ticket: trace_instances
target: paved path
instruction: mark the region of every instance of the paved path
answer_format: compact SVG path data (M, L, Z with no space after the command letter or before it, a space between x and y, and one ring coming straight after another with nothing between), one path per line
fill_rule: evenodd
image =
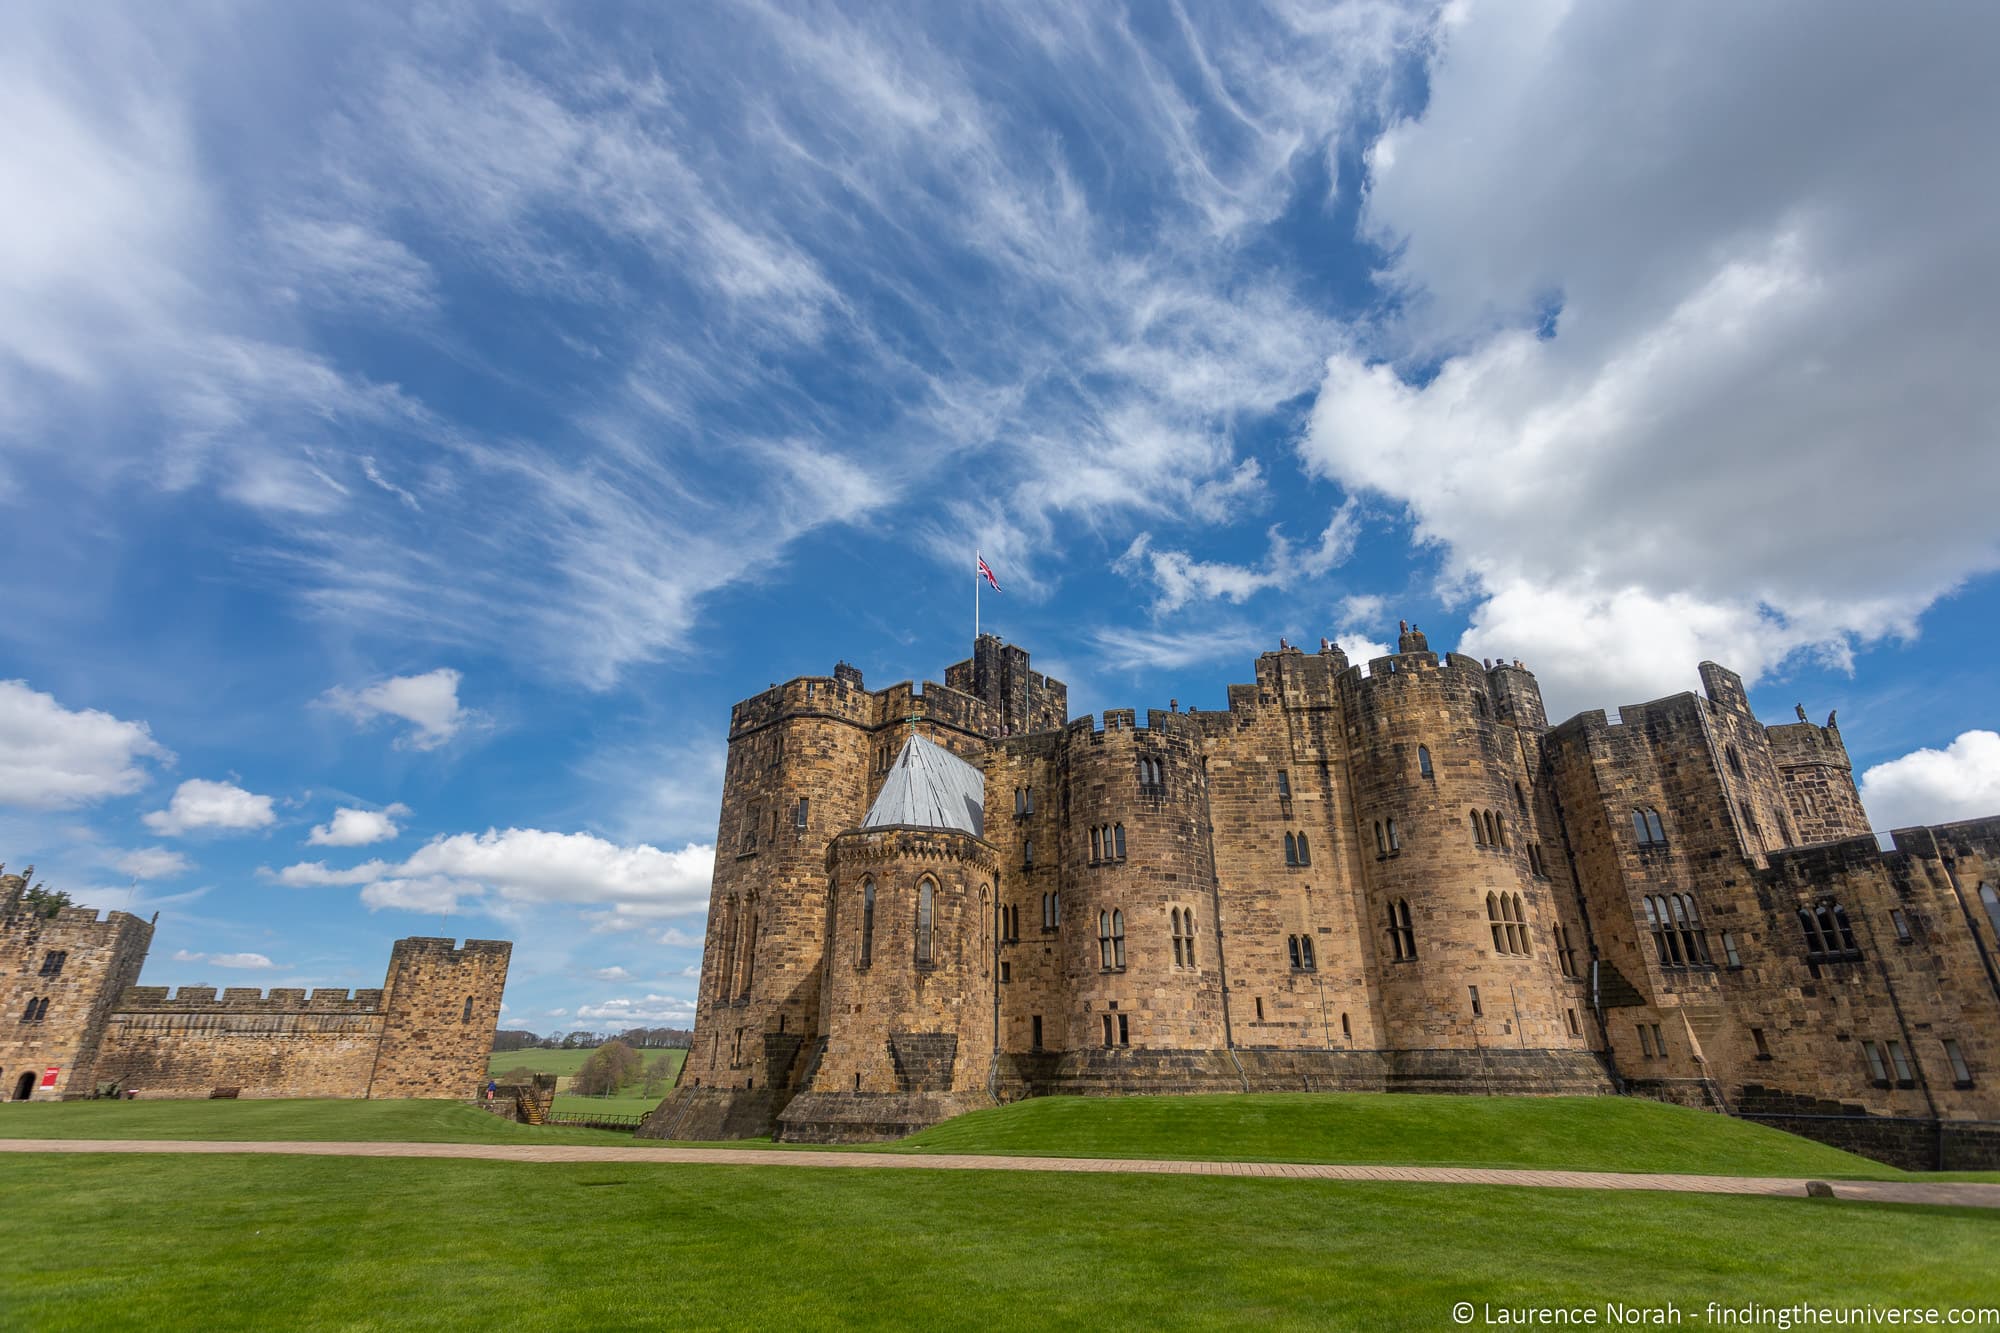
M1608 1173L1554 1170L927 1154L798 1151L751 1149L374 1142L0 1139L0 1153L251 1153L326 1156L470 1159L531 1163L591 1163L729 1165L841 1169L996 1170L1083 1173L1195 1175L1349 1181L1464 1184L1777 1196L1803 1196L1807 1178ZM1840 1199L2000 1208L2000 1184L1965 1182L1831 1181Z

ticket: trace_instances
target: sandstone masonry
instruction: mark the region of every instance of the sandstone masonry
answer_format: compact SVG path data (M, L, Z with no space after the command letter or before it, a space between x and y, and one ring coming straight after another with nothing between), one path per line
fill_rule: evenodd
M81 1098L113 1084L148 1097L207 1097L220 1089L241 1097L472 1098L483 1084L511 952L508 942L414 938L396 941L382 989L237 989L144 987L137 984L154 925L126 913L70 907L46 918L23 904L28 877L0 875L0 1096L8 1100Z
M893 1137L980 1104L1046 1093L1322 1089L1635 1094L1805 1124L1826 1115L1976 1142L2000 1108L2000 818L1897 832L1886 849L1868 829L1835 723L1759 724L1734 673L1703 663L1704 691L1548 725L1534 676L1519 664L1432 653L1422 633L1405 625L1395 654L1358 666L1333 645L1265 653L1223 712L1119 711L1069 721L1063 684L1030 671L1027 653L986 634L944 680L869 692L854 667L790 682L735 705L693 1048L678 1085L640 1132L686 1140L755 1135L828 1142ZM984 778L983 816L960 827L862 827L916 736L973 764Z

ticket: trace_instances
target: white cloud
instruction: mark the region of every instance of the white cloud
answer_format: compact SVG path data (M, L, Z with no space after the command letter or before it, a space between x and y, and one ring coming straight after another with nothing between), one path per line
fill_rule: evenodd
M612 966L592 970L591 975L596 979L604 981L617 981L630 980L632 974L622 966Z
M1260 652L1276 648L1275 636L1237 622L1201 628L1166 628L1151 630L1108 627L1091 630L1089 637L1103 666L1113 670L1170 670L1183 666L1250 659Z
M379 811L345 807L337 809L331 822L313 827L307 841L309 845L344 847L363 846L395 838L401 831L395 820L411 813L408 807L399 803L394 803Z
M2000 733L1982 729L1963 732L1943 750L1924 748L1865 770L1860 783L1860 794L1873 826L1882 829L1951 822L1963 819L2000 815Z
M1255 566L1195 560L1182 550L1153 549L1151 533L1141 533L1113 565L1115 571L1129 577L1148 572L1159 589L1151 608L1156 617L1179 609L1191 601L1218 599L1238 604L1263 591L1291 587L1303 579L1322 576L1351 557L1361 527L1357 502L1350 499L1335 511L1314 547L1301 551L1274 526L1268 534L1269 550L1262 564Z
M49 694L33 690L22 680L0 680L0 803L36 809L62 809L134 792L150 781L141 761L172 762L173 755L153 739L145 723L123 721L101 710L66 710Z
M184 874L193 868L193 863L181 852L156 846L123 852L116 855L109 861L112 866L136 879L149 880L175 877Z
M411 722L415 730L398 739L397 746L431 751L451 740L469 724L479 721L479 715L463 707L457 697L462 673L446 667L416 675L391 677L356 690L336 686L321 696L321 703L363 724L387 716Z
M278 966L264 955L256 953L207 953L178 950L171 956L175 962L200 963L223 968L249 970L269 970Z
M425 911L451 910L462 903L491 908L545 904L567 904L602 908L598 916L623 928L650 918L698 913L706 908L715 849L694 843L672 852L644 844L623 847L590 834L512 828L437 837L399 864L376 859L348 869L331 869L322 862L298 863L276 872L277 881L295 888L360 884L365 905Z
M1985 497L2000 491L1993 423L2000 399L1981 352L2000 338L2000 310L1972 294L2000 285L2000 258L1979 220L2000 211L2000 178L1964 166L1989 157L2000 92L1972 54L2000 40L2000 11L1931 9L1886 25L1870 10L1826 6L1800 11L1523 3L1450 9L1431 62L1427 106L1374 146L1364 226L1390 255L1383 279L1403 305L1370 343L1331 356L1301 453L1310 471L1406 506L1421 540L1442 548L1446 588L1474 602L1463 652L1521 658L1542 673L1553 714L1683 688L1704 656L1756 675L1800 649L1841 660L1855 642L1909 633L1932 600L2000 560ZM1944 105L1928 92L1938 86L1972 90Z
M661 943L671 947L692 948L703 948L706 942L703 935L682 930L678 927L670 926L659 932L656 938Z
M577 1007L575 1025L590 1022L617 1024L691 1024L695 1014L695 1004L692 999L656 994L648 994L640 998L616 998L594 1005L585 1004Z
M146 813L142 821L155 832L167 836L181 836L200 830L250 831L270 826L276 820L272 797L254 794L231 783L192 779L181 784L165 810Z

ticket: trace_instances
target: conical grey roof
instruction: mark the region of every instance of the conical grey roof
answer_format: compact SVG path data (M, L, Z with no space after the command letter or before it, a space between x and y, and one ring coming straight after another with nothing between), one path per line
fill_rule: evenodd
M934 743L912 733L895 760L890 773L863 822L863 828L903 825L954 829L983 837L984 775L976 767Z

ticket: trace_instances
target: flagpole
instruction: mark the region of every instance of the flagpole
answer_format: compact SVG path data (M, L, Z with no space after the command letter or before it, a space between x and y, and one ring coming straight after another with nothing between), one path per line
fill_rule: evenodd
M975 576L974 580L975 588L975 653L979 635L979 600L980 590L979 585L981 576L979 570L979 563L983 557L976 547L975 554Z

